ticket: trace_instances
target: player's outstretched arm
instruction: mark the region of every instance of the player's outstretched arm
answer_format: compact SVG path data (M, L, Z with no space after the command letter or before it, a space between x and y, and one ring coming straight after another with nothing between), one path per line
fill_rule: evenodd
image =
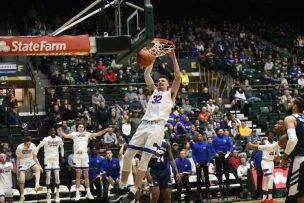
M111 128L107 128L105 129L100 131L96 133L91 133L90 137L91 135L91 138L96 137L98 137L106 133L107 131L108 133Z
M64 155L64 144L62 140L63 139L60 139L59 146L60 146L61 156L63 159Z
M180 88L181 78L180 68L178 63L177 60L174 50L172 50L172 51L168 53L168 54L171 59L173 63L174 74L174 78L171 89L172 97L172 99L174 102L177 95L179 88Z
M36 155L37 155L41 147L42 148L44 145L44 138L42 141L41 140L39 144L36 148Z
M153 80L151 76L152 69L154 64L154 61L152 64L145 68L144 76L145 82L149 91L152 92L156 89L156 87Z
M296 129L296 121L295 117L291 116L287 116L284 120L284 124L287 130L288 141L287 142L284 154L282 160L282 162L286 162L287 159L290 153L292 152L296 145L298 140L297 137L295 127Z
M64 138L68 139L72 139L73 137L73 135L71 134L65 134L62 129L63 128L58 128L57 131L58 135L59 135Z
M179 183L181 179L181 178L178 172L177 165L176 167L176 163L175 161L172 153L170 144L168 142L168 151L167 149L168 153L168 157L170 162L170 164L174 173L175 175L176 173L176 178Z

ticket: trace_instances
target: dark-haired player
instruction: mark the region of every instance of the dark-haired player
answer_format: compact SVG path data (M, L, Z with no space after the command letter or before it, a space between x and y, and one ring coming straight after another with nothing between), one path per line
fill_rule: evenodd
M158 82L158 87L156 87L152 78L151 79L151 74L153 63L148 67L147 66L144 74L146 85L152 94L149 100L145 114L142 119L142 121L137 130L130 141L123 159L123 166L119 189L117 193L110 200L110 202L117 202L126 196L131 201L134 199L136 191L141 187L142 181L145 177L149 162L151 158L155 153L156 149L159 148L164 137L165 124L168 119L174 104L180 85L181 79L179 66L174 51L168 53L173 63L174 75L175 77L171 88L169 88L169 81L163 76L159 77ZM137 173L134 186L128 192L127 186L127 182L130 172L132 164L132 160L139 150L142 154L139 165L139 169Z

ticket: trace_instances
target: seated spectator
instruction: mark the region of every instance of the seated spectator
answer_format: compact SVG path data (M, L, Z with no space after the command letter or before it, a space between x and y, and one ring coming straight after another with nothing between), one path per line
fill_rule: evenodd
M232 139L233 140L240 135L239 128L237 126L235 121L232 121L231 124L232 125L229 129L230 136Z
M184 135L186 133L185 128L185 126L183 122L181 122L181 120L179 116L176 116L176 123L174 127L176 133L179 138L180 135Z
M203 115L199 115L199 119L198 122L195 122L195 125L197 129L201 129L196 131L200 132L202 131L203 133L206 129L206 125L207 127L208 122ZM198 125L199 123L199 127Z
M78 116L82 116L84 112L86 109L86 107L82 103L79 97L76 97L76 101L74 107L75 110L78 114Z
M139 97L139 101L141 102L143 108L146 108L147 104L147 97L144 93L143 88L139 88L138 91L137 97L138 96Z
M202 116L204 117L206 121L209 121L210 117L210 113L208 112L206 107L202 107L200 114L199 112L199 117Z
M88 111L86 109L83 113L83 115L81 119L81 120L84 124L86 130L92 130L93 128L92 124L92 120L90 116Z
M193 127L193 123L191 122L189 117L187 116L186 115L185 120L183 123L185 127L185 132L186 134L190 132L190 129L192 125Z
M126 141L128 142L131 132L131 128L130 119L126 119L128 120L122 125L122 134Z
M252 133L252 129L248 127L247 126L246 122L244 121L242 121L240 126L239 127L239 131L241 138L244 138L247 143L248 138L251 134Z
M227 112L227 110L224 103L223 102L222 98L220 96L217 100L216 104L219 108L219 112L223 113L221 114L226 114Z
M229 120L228 121L228 116L226 115L224 115L222 120L220 122L220 127L223 129L229 129L230 128L228 124Z
M223 116L223 114L219 111L219 107L217 105L216 107L215 105L214 110L211 114L211 115L213 118L215 122L220 122ZM227 119L228 121L228 118Z
M19 117L18 107L16 106L12 107L10 107L9 110L8 115L7 122L9 125L13 125L20 126L20 129L21 127L26 135L28 132L28 125L26 123L22 122L20 115Z
M178 138L175 130L173 125L171 123L170 125L169 123L168 128L169 129L165 130L165 134L164 139L167 139L165 140L172 142L170 143L177 142Z
M236 177L238 177L237 174L237 170L240 165L240 158L238 154L238 152L235 148L232 152L232 154L229 159L229 168L231 173Z
M189 99L187 98L185 98L185 102L182 107L184 109L185 113L189 115L193 115L194 113L193 109L192 111L193 108L191 104L190 103Z
M14 93L9 93L8 96L9 94L8 104L7 102L7 107L18 107L18 102L16 98Z
M128 96L126 95L124 95L123 100L121 104L121 108L126 111L129 111L131 106L131 103Z
M97 69L97 71L101 74L99 75L103 75L106 69L106 67L103 62L101 58L98 62Z
M118 133L117 143L119 147L124 146L122 145L126 144L126 139L123 137L122 133Z
M188 116L185 112L184 108L179 108L179 112L178 110L179 114L178 115L180 118L180 120L183 124L185 121L186 117L188 117Z
M77 84L86 84L88 81L86 76L83 70L80 70L76 81L77 81Z
M181 88L181 90L178 95L177 98L179 98L181 100L181 104L177 103L177 106L181 106L185 103L185 99L189 97L189 95L186 89L185 88Z
M117 82L120 83L124 83L125 81L125 75L122 69L121 68L118 72L117 77Z
M55 103L58 98L57 94L55 93L55 89L52 88L47 95L45 100L46 108L50 109L48 110L50 111L52 107Z
M302 88L304 87L304 75L302 74L299 78L297 82L298 82L299 87Z
M255 143L253 144L257 143L257 141L261 140L260 136L258 135L257 134L256 129L253 129L251 135L250 137L249 135L248 142Z
M181 86L183 89L184 87L186 91L188 91L189 79L188 74L187 74L185 69L184 68L181 72Z
M110 115L109 121L109 125L116 128L119 128L121 123L121 117L117 115L117 112L116 111L112 109Z
M115 74L112 69L113 68L108 68L104 76L104 81L107 83L115 83L117 80L117 78Z
M237 127L241 124L241 122L237 117L236 119L235 114L231 114L230 116L230 120L228 122L228 126L232 127L232 122L236 122L235 123Z
M62 120L63 116L59 109L59 106L58 105L54 105L53 108L53 109L50 113L49 117L51 125L52 124L53 124L57 123Z
M130 102L133 102L134 101L134 97L138 95L133 91L133 86L129 86L128 88L128 92L125 94L128 98Z
M63 120L72 121L73 121L78 117L77 112L73 109L72 108L72 107L69 103L67 109L63 112L62 117Z
M104 101L101 101L97 106L96 111L96 115L98 122L98 124L102 126L103 127L107 126L109 124L109 120L110 110L108 106L107 107Z
M59 79L57 85L69 85L69 81L67 80L66 79L65 74L61 74Z
M192 158L192 151L191 144L192 143L188 142L185 144L185 148L183 150L185 151L186 157L187 158L189 159Z
M97 88L92 96L92 104L97 106L101 103L99 102L105 102L105 100L102 94L100 94L98 89Z
M196 129L194 125L192 125L191 127L190 125L190 130L186 135L186 141L188 142L193 142L191 143L196 142L197 142L198 135L201 134L197 131L196 130Z
M247 157L242 157L240 160L240 164L238 168L237 169L237 176L240 180L241 188L241 199L243 196L245 191L248 191L246 190L245 190L243 181L247 179L247 173L250 168L250 165L247 163L246 158Z
M75 85L76 82L74 78L70 72L67 72L66 77L66 79L68 83L68 85Z
M176 142L175 141L172 145L171 151L172 151L173 158L176 159L179 157L180 153L180 151L178 147L178 143Z
M51 85L58 85L59 83L60 78L60 74L58 70L55 70L52 74L50 80Z
M215 107L213 100L214 99L209 99L207 104L206 107L208 112L212 113L214 111Z
M207 138L209 137L213 137L217 134L216 133L210 124L207 124L206 129L204 132L206 134Z
M87 75L88 83L97 84L99 80L100 80L98 75L96 71L95 71L93 67L89 67L87 73Z
M242 110L245 102L246 100L246 98L243 88L238 88L238 89L235 94L234 97L234 102L232 104L236 106L237 109Z
M110 146L117 146L118 142L116 134L113 132L113 128L109 128L111 129L104 135L104 143L109 145Z
M274 100L281 97L282 95L282 89L281 89L279 84L275 84L272 91L272 97Z
M133 76L130 71L131 70L127 68L125 73L124 76L124 82L127 83L134 83L135 81Z
M142 113L143 111L143 109L140 100L139 102L139 97L137 96L135 96L133 102L131 104L130 109L133 110L138 111L138 113Z
M63 120L61 124L61 128L64 133L66 134L70 134L72 132L70 127L68 125L67 121Z
M199 102L203 103L207 103L208 100L211 99L211 94L210 96L209 91L207 87L206 86L203 90L203 91L199 96L199 100L198 98Z

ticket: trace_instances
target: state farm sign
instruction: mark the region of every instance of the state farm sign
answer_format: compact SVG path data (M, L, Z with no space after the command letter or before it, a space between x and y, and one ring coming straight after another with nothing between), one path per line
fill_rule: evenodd
M59 36L51 37L47 36L35 37L0 37L0 55L87 55L90 51L89 36L87 35L70 36L64 35L66 36Z

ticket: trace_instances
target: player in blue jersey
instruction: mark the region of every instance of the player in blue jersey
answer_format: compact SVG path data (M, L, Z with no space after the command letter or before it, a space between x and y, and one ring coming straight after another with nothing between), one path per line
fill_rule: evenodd
M156 156L152 158L151 159L148 166L150 170L149 176L150 187L150 191L152 195L152 197L150 201L150 203L157 203L161 193L163 198L163 203L171 203L172 184L171 177L171 171L169 165L170 164L175 175L176 173L176 179L178 183L180 180L180 176L178 173L177 167L172 153L170 144L164 140L163 140L160 148L157 152Z

